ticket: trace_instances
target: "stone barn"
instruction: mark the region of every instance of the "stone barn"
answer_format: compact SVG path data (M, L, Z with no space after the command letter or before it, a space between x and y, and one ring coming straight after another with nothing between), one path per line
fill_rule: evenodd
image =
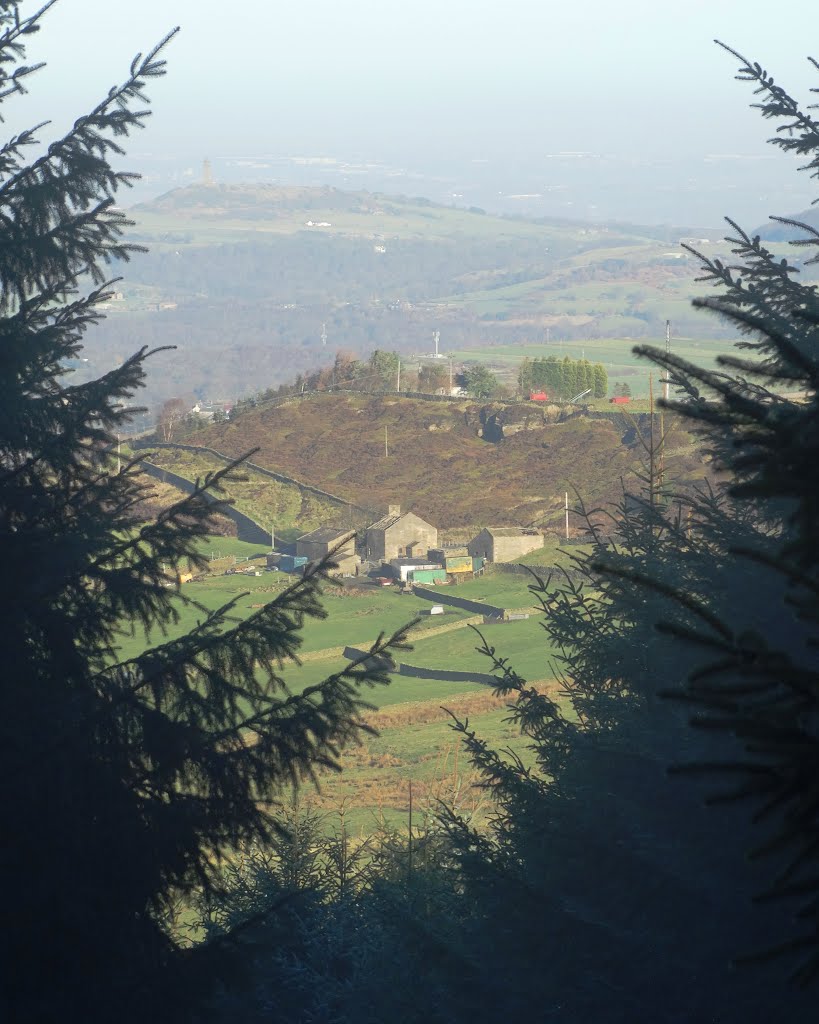
M482 557L491 562L510 562L529 552L543 547L544 539L539 530L514 527L486 527L467 545L470 556Z
M353 573L358 563L355 548L355 532L350 530L331 527L321 527L298 538L296 542L296 555L306 557L311 561L319 561L336 548L338 548L334 557L339 566L338 571L344 573Z
M403 557L425 557L430 547L435 547L438 542L438 533L436 528L411 512L402 513L399 505L390 505L386 516L371 525L366 531L365 548L365 557L370 561L389 562L393 559Z

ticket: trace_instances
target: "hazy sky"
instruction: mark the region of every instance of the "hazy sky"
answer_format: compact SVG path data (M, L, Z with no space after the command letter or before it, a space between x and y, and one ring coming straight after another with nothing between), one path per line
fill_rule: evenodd
M150 90L156 113L150 127L129 149L200 161L205 154L215 158L265 153L318 154L434 164L435 160L485 158L500 153L523 162L532 154L574 149L670 157L717 152L763 154L770 127L748 109L751 88L733 80L735 61L711 42L716 36L758 61L807 101L809 86L819 86L819 75L806 62L810 36L793 28L817 24L815 0L794 0L780 7L767 0L692 0L674 5L651 0L579 0L558 4L545 0L237 0L233 4L208 0L59 0L29 50L29 59L47 59L49 66L31 86L31 99L8 107L7 128L17 128L16 116L51 116L60 124L73 117L122 76L134 51L147 48L177 23L183 30L167 51L170 73ZM41 0L22 6L34 11Z

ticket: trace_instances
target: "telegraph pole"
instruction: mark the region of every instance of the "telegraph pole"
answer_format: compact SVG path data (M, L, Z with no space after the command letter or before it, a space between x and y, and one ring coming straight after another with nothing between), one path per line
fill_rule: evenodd
M569 515L568 496L568 492L565 492L565 538L567 542L569 539Z
M670 320L666 319L666 357L670 356L670 337L671 331ZM663 396L666 401L669 399L669 393L670 383L668 377L670 371L666 367L666 379L664 385L664 392Z
M275 535L274 526L272 523L270 532L271 534L271 551L275 551Z

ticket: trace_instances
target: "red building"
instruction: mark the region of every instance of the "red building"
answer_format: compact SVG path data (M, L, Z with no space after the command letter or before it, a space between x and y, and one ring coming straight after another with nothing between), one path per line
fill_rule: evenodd
M538 392L530 392L529 399L533 401L545 402L548 401L548 396L545 392L542 391Z

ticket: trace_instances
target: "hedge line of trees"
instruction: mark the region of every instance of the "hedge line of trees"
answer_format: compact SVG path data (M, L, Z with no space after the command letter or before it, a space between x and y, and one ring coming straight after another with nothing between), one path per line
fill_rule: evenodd
M524 359L519 369L518 380L520 391L525 394L535 391L545 391L550 397L568 400L590 388L594 398L604 398L608 390L608 375L603 365L585 360L573 360L565 356L561 361L552 355L546 358Z

